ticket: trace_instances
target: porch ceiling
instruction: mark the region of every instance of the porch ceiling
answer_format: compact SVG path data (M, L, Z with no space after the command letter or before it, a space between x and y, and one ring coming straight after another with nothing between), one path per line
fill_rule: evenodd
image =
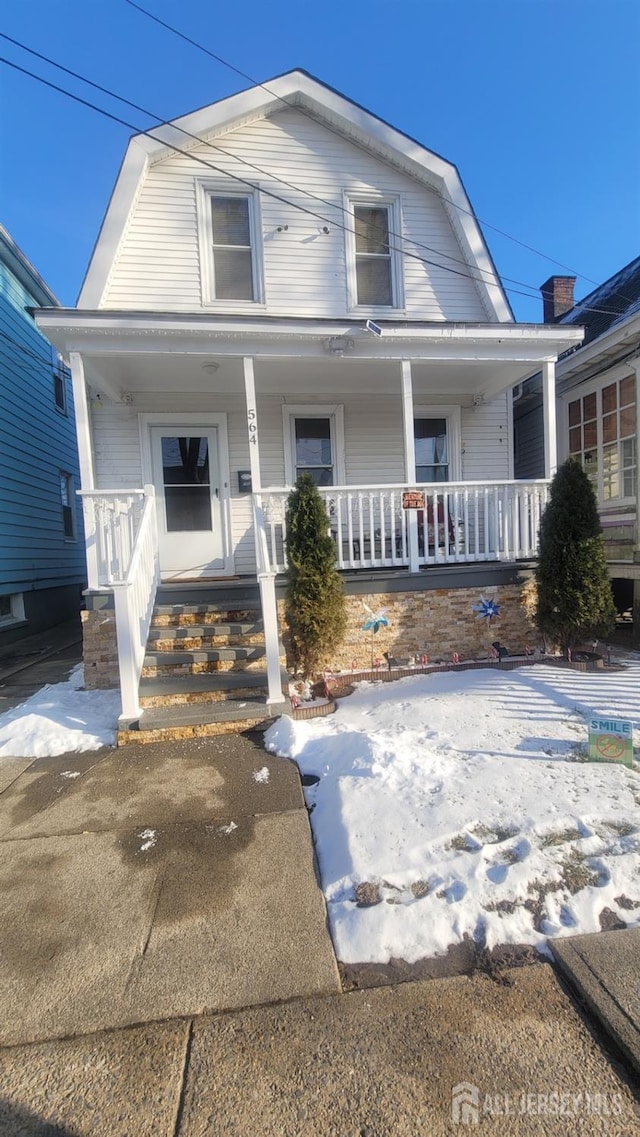
M92 355L83 357L88 381L111 398L118 393L177 392L234 394L244 392L243 359L208 354L203 356L173 353L160 355ZM255 360L256 393L286 396L396 394L401 397L401 366L399 361L327 357L316 359ZM412 361L413 398L455 396L463 400L483 395L490 399L540 369L529 361L479 360L452 360Z

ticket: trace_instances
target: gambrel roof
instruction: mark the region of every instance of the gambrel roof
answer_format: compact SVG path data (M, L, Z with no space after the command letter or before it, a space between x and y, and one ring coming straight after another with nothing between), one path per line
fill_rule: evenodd
M467 265L474 276L477 270L476 286L491 319L500 322L513 321L513 316L479 225L455 165L449 162L303 70L297 69L131 138L107 210L79 297L78 306L85 309L98 309L140 187L150 166L162 161L179 150L188 152L201 141L206 141L259 119L273 115L286 106L303 110L331 129L434 191L439 195ZM251 181L250 169L245 177Z

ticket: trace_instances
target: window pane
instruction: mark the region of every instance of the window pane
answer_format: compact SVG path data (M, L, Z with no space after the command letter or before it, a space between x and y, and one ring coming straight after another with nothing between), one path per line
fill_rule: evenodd
M69 482L68 475L60 474L60 485L61 501L63 506L70 506Z
M215 298L222 299L253 300L252 258L251 249L228 249L214 248Z
M603 413L614 411L617 407L617 384L613 383L604 388L603 387L602 395Z
M593 482L597 484L598 466L597 450L592 450L590 451L586 451L583 456L583 465L586 472Z
M357 294L358 305L381 306L393 306L393 300L390 258L358 256L356 260Z
M247 198L237 197L212 197L211 201L212 213L213 239L214 245L250 246L249 203Z
M603 447L603 494L605 501L620 496L619 481L619 456L617 444Z
M584 425L584 444L585 448L588 448L597 446L597 423L593 421Z
M55 404L59 409L64 411L66 409L65 390L65 383L64 376L58 372L54 372L54 398Z
M626 439L622 444L622 462L625 467L631 466L635 466L636 446L636 438Z
M603 419L603 440L605 443L610 442L614 442L617 438L617 413L612 413L614 414L606 415Z
M303 470L309 467L331 467L333 463L332 452L330 418L295 418L296 466ZM332 484L330 482L317 484Z
M447 465L448 461L447 426L446 418L438 419L419 418L414 421L416 466L422 466L440 464Z
M386 207L354 206L354 221L356 253L389 254L388 211Z
M577 400L569 403L569 426L575 426L581 422L581 400Z
M208 485L171 485L165 487L165 504L166 526L167 532L200 531L211 531L212 527L211 510L211 491Z
M621 406L627 406L635 403L635 380L633 376L629 376L620 381L620 389L619 391L620 397L619 401Z
M448 465L433 466L427 465L416 465L416 478L418 483L444 482L448 481Z
M579 453L582 449L582 438L581 427L579 426L571 429L569 433L569 438L570 452L573 454Z
M310 475L316 486L333 486L333 471L332 467L315 468L301 467L296 467L296 478L304 473Z
M596 393L590 395L583 398L583 420L595 419L597 415Z
M620 436L623 437L635 433L636 419L635 406L629 406L620 411Z
M201 437L173 437L167 436L162 438L163 480L165 485L209 485L209 470L208 439Z

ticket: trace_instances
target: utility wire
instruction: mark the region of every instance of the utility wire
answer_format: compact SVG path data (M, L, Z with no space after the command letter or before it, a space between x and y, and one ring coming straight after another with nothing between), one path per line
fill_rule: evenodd
M266 84L259 82L237 67L196 40L187 35L138 3L134 0L125 0L125 3L150 19L252 84L259 87L288 106L311 118L306 109L271 90ZM583 274L579 273L560 262L501 229L477 217L473 210L467 209L441 194L442 199L459 211L471 216L475 221L553 264L578 277L596 285L600 284ZM332 129L327 123L327 129Z
M289 207L294 208L324 223L341 229L345 232L358 235L355 229L330 219L301 204L293 202L272 191L213 164L190 151L186 151L154 133L122 118L19 65L1 56L0 62L113 121L149 138L171 150L244 185L254 191L262 193ZM36 51L0 32L0 36L52 66L97 89L108 96L126 104L166 125L170 125L198 142L206 144L228 156L226 151L171 123L167 124L158 116L108 89L57 63L47 56ZM389 250L402 253L406 256L419 262L479 283L489 283L471 274L431 260L395 245L388 244ZM524 282L514 281L532 291L526 292L512 288L505 288L505 292L531 299L538 299L538 290ZM609 315L620 315L617 311L602 309L583 309ZM270 173L250 163L245 163L266 176L273 177ZM283 183L298 192L307 193L290 183ZM334 203L318 198L333 209L337 208ZM498 276L492 274L494 283L498 284ZM134 0L125 0L130 4ZM489 270L477 270L485 273Z
M139 135L143 135L159 143L166 148L212 170L225 177L229 177L255 191L270 197L290 208L294 208L324 223L357 236L356 230L334 221L301 204L294 203L278 194L217 166L201 157L183 149L155 134L150 130L142 128L108 111L29 70L12 61L0 56L1 63L84 106ZM389 243L388 248L392 251L402 252L407 257L478 283L486 283L478 278L449 266L445 266ZM524 296L528 299L536 298L535 295L514 289L504 289L510 293ZM496 274L496 286L500 285Z
M244 165L256 172L296 192L304 195L334 210L338 210L348 218L352 216L345 207L322 197L309 190L296 185L238 155L233 155L227 150L172 122L171 126L186 137ZM161 116L105 87L28 46L5 33L0 32L0 38L4 39L31 55L100 92L153 119L160 124L167 125L166 120ZM458 263L468 270L468 262L416 240L406 238L392 230L380 231L380 238L390 237ZM490 279L485 282L482 277L469 277L481 283L496 284L498 277L494 270L475 267L473 271L487 275ZM534 287L525 282L502 275L501 279L528 289ZM447 271L449 266L442 264L437 266ZM537 290L533 290L532 298L537 298Z

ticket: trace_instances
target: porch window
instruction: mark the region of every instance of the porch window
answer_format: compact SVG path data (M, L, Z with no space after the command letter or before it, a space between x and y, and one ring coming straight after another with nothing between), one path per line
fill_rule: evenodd
M344 462L344 433L343 406L297 405L284 404L283 408L285 448L285 477L288 485L294 484L301 474L308 472L317 486L322 487L344 484L345 477Z
M634 376L628 376L570 402L568 408L569 430L569 454L580 462L592 481L601 504L635 497L637 450L637 435Z
M60 470L60 491L62 512L63 530L65 539L73 540L76 536L74 491L73 484L73 476L66 472Z
M370 309L387 308L396 309L402 307L401 290L402 263L395 236L402 231L398 199L376 200L347 200L347 208L353 219L351 232L347 233L349 277L350 306Z
M303 473L309 473L317 486L330 486L335 484L333 448L331 433L331 418L312 417L314 418L294 418L295 444L295 473L296 479Z
M450 463L449 456L449 445L447 425L447 418L415 418L414 423L415 455L416 467L416 479L418 483L445 482L450 481L449 470Z

